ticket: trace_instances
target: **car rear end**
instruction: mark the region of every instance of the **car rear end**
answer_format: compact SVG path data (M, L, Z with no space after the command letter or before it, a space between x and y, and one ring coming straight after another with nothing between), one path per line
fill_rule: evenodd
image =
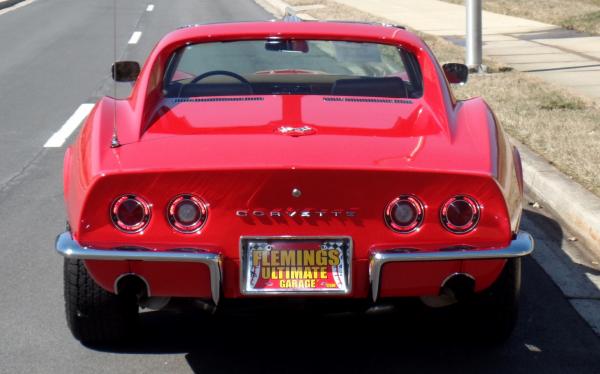
M504 264L502 258L526 254L509 250L523 238L514 235L503 193L493 178L440 173L344 170L241 170L158 173L109 176L98 181L91 190L77 226L77 241L68 241L72 254L87 260L86 265L95 280L108 291L119 292L119 279L132 274L144 281L146 294L155 297L193 297L216 301L222 298L243 298L259 296L304 296L369 299L437 295L449 278L456 274L466 274L474 279L474 291L484 290L496 279Z
M89 324L78 310L105 303L113 315L123 302L131 309L130 295L135 295L135 305L162 305L165 300L182 297L200 300L216 307L227 301L296 299L364 302L373 305L389 299L419 297L432 306L464 294L477 295L494 288L509 279L507 298L518 290L515 280L520 272L512 260L527 255L534 248L530 235L518 232L522 191L519 165L491 111L483 101L455 102L443 72L425 45L409 33L395 28L341 24L328 26L317 23L301 25L263 23L232 27L217 26L179 31L165 38L150 56L128 101L104 100L96 107L73 148L65 156L65 192L70 230L58 236L56 248L67 260L68 278L80 285L66 294L75 306L68 316L72 330L80 340L102 340L103 335L87 334ZM101 315L90 319L109 324L117 336L118 329Z

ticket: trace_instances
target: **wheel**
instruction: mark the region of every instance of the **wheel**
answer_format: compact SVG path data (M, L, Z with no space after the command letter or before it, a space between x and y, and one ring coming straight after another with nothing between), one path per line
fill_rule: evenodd
M469 313L472 317L472 325L474 334L483 341L494 344L501 343L508 339L515 327L518 317L520 287L521 287L521 258L514 258L507 260L503 270L497 280L493 283L491 287L480 293L475 295L465 306L469 309Z
M138 314L137 300L135 294L125 295L116 295L108 292L96 284L89 274L82 260L64 259L64 293L67 324L74 337L83 343L88 345L121 342L131 337L136 325Z

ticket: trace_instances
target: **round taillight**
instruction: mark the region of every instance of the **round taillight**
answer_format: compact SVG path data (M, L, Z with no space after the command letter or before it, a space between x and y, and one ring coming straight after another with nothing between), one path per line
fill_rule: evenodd
M476 227L480 217L480 210L479 205L473 198L466 196L460 195L451 198L443 205L440 213L441 221L444 226L447 230L457 234L463 234L471 231Z
M191 195L180 195L172 200L168 207L167 218L172 227L178 231L184 233L191 233L199 231L206 221L207 215L207 208L203 201L196 197Z
M137 196L130 194L129 194L118 197L113 203L110 212L111 219L116 228L127 233L136 233L144 230L150 221L151 211L150 205L143 199Z
M419 228L424 219L424 206L415 196L407 195L402 195L389 203L385 209L384 218L387 225L393 230L400 233L407 233L412 232Z

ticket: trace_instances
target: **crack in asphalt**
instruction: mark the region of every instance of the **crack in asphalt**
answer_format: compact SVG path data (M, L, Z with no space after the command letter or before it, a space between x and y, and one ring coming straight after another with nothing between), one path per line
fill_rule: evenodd
M33 158L28 161L18 172L14 174L6 181L0 184L0 202L4 201L5 196L10 192L12 188L17 187L26 177L30 175L29 170L40 160L42 155L45 153L45 149L43 148L35 154Z

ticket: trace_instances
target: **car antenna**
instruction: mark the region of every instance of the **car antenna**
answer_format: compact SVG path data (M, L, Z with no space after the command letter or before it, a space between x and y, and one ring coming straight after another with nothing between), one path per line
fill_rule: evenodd
M116 119L117 115L117 107L116 103L117 97L117 83L115 79L116 75L117 45L117 6L117 0L113 0L113 37L114 35L113 44L113 60L114 62L112 66L113 86L113 106L114 104L113 113L113 132L111 142L111 148L116 148L120 146L120 143L118 139Z

